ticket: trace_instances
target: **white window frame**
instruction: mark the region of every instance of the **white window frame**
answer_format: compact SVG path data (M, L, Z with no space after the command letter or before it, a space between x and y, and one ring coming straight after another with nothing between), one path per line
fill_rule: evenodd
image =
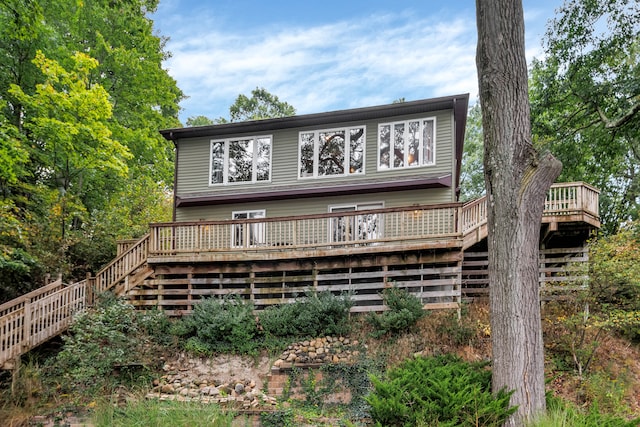
M366 142L367 132L366 125L355 125L353 126L335 128L308 130L299 132L298 143L298 179L319 179L339 177L365 175L366 151ZM324 133L339 132L344 130L345 138L344 165L343 166L344 173L340 174L326 175L318 175L319 163L319 134ZM351 156L350 131L356 129L363 129L362 156L362 167L360 172L350 172L350 166ZM301 143L303 134L309 134L314 133L313 166L313 173L304 176L302 172L302 147Z
M231 247L235 248L242 247L255 247L263 245L266 243L265 223L247 223L245 224L231 224ZM253 219L266 218L266 209L251 209L253 210L232 211L232 220L247 219ZM238 218L238 216L245 214L246 218Z
M437 143L436 139L437 129L437 121L435 116L431 117L425 117L392 122L379 123L377 135L377 149L376 162L378 171L399 170L421 167L431 167L436 165L436 151ZM418 148L419 158L418 164L410 165L405 160L403 166L394 166L394 139L393 130L396 125L404 125L404 129L403 140L404 140L403 155L409 152L409 146L410 142L408 136L409 122L419 122L419 144ZM389 126L390 129L389 166L381 166L381 142L380 137L381 129L385 126ZM425 148L424 145L424 121L432 121L433 125L432 146L432 161L427 163L424 159Z
M340 221L345 219L342 217L333 217L329 218L329 224L328 229L329 235L328 237L330 242L346 242L360 240L368 240L382 238L384 230L383 223L383 219L380 215L376 218L377 224L373 236L369 230L363 235L359 229L361 222L359 215L350 216L354 221L344 225L347 229L342 233L335 228L340 225ZM384 204L383 200L378 202L368 202L332 205L328 206L328 212L333 213L342 210L346 212L353 212L377 209L384 209ZM345 234L339 238L336 238L337 233ZM352 230L355 230L358 235L354 237ZM356 218L358 223L356 225Z
M261 183L268 183L272 181L273 135L256 135L254 136L247 136L223 139L214 139L210 140L209 159L209 171L208 186L235 185ZM253 145L252 174L252 181L229 182L229 166L230 160L229 156L230 152L229 147L231 142L241 140L251 140ZM269 163L269 180L258 180L258 140L268 139L270 148L268 161ZM214 171L213 162L213 145L222 143L224 148L223 159L223 182L212 182L212 175Z

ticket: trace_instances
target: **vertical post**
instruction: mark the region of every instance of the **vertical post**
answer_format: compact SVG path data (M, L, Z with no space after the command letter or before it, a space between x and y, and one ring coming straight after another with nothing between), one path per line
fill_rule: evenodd
M86 273L85 283L86 283L85 287L86 291L85 292L85 306L89 306L93 305L94 301L94 289L91 271Z
M24 312L23 317L23 326L22 349L23 351L27 351L30 347L31 337L31 326L32 316L31 309L32 311L31 303L31 299L27 299L24 304L23 308Z

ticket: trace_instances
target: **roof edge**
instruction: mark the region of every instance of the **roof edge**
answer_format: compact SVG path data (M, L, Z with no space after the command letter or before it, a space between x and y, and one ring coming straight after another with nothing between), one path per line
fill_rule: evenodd
M250 133L297 127L323 125L323 124L365 120L398 115L403 115L449 109L456 110L456 106L469 104L469 93L457 95L403 102L361 108L340 110L328 112L308 114L277 118L194 127L185 127L160 130L161 135L166 139L174 141L181 138L188 138L206 136L215 136L234 133Z

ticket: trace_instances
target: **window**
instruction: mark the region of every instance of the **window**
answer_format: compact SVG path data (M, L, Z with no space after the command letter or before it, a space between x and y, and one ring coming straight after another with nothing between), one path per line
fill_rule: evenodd
M390 123L379 124L378 133L378 169L392 169L435 165L435 117Z
M248 247L257 246L265 243L265 230L263 222L256 222L254 223L232 224L232 247ZM251 211L240 211L232 212L232 217L234 220L243 219L251 219L266 218L265 210L253 210Z
M211 141L210 152L210 178L209 185L269 181L271 173L271 136L262 136L260 137L249 137L238 139Z
M368 214L343 216L330 218L330 237L332 242L345 242L359 240L368 240L382 238L382 221L380 216L376 213L370 213ZM345 205L330 207L329 211L333 213L338 212L349 212L370 210L383 208L383 203L368 203L362 204Z
M352 175L364 173L364 163L366 130L364 126L360 126L329 130L307 131L299 133L299 178Z

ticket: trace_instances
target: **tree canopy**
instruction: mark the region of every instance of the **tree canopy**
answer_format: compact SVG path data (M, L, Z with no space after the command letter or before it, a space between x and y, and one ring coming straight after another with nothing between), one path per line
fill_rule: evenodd
M229 121L225 118L211 119L202 115L188 118L186 122L187 126L201 126L226 123L231 122L238 122L292 116L296 114L295 108L286 102L279 99L278 96L272 94L264 88L257 88L251 91L251 98L241 93L236 99L229 109Z
M170 55L164 49L166 40L154 34L153 22L146 16L157 8L158 0L90 1L5 0L0 2L0 206L0 286L6 299L40 284L44 272L82 277L86 271L95 271L115 254L115 239L135 237L150 221L169 220L168 193L173 181L173 145L158 133L158 129L178 126L178 104L183 95L176 83L162 67L162 61ZM126 218L127 226L122 226L120 218Z
M557 12L555 18L550 21L544 42L545 58L534 62L531 73L531 95L533 132L539 145L550 149L564 163L561 181L585 181L601 189L601 214L605 231L615 232L619 224L627 220L639 218L640 208L640 4L633 0L605 0L601 1L569 0Z

